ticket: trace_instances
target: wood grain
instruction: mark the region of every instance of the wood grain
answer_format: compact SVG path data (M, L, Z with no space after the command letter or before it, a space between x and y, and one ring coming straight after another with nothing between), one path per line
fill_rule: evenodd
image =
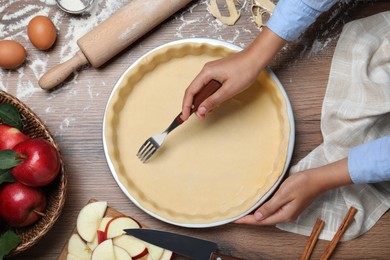
M32 109L48 126L61 148L68 174L68 195L63 212L51 231L34 247L13 259L56 259L60 254L75 225L78 212L91 197L109 202L112 207L135 218L148 227L195 236L217 242L221 253L230 255L243 256L247 259L299 259L306 245L307 237L282 231L272 226L259 227L233 224L204 229L189 229L166 224L146 214L136 206L122 193L111 174L107 165L102 144L102 121L107 100L114 85L125 70L137 59L148 51L173 40L194 37L204 37L221 39L246 48L260 31L252 21L248 9L242 12L242 16L234 27L218 26L207 10L206 1L194 1L189 7L166 21L126 49L99 69L85 67L67 79L64 85L49 92L40 89L37 82L39 77L30 68L34 61L28 58L24 67L24 76L17 71L0 74L0 87L4 87L11 94L22 97L22 101ZM270 66L282 83L291 101L294 113L296 126L296 143L291 165L296 163L322 142L320 124L322 100L326 89L333 52L343 25L349 21L385 11L390 9L390 2L386 0L377 1L355 1L348 7L338 7L322 15L316 23L297 42L288 44L273 61ZM61 15L62 23L57 23L59 34L55 46L47 53L40 52L32 47L23 31L12 31L13 26L46 8L45 1L36 0L20 1L13 1L0 10L0 22L4 31L9 30L26 47L30 57L40 57L47 62L47 69L53 67L61 62L62 47L70 40L66 36L70 15L65 14ZM336 259L389 259L390 255L390 214L388 211L369 232L351 241L339 243L332 257ZM16 12L30 4L41 6L41 10L31 9L23 19L2 21L4 15ZM319 259L329 242L319 240L310 259ZM32 91L25 94L20 86L32 81ZM323 48L314 48L315 44L322 44Z

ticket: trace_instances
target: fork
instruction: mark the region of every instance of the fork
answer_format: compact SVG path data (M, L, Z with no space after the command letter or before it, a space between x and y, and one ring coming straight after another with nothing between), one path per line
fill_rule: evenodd
M172 122L167 129L163 132L155 135L147 139L141 146L137 154L137 156L143 163L147 162L154 153L159 149L163 142L166 136L173 130L184 122L181 117L183 113L180 113ZM201 103L207 98L217 91L222 85L221 83L215 80L212 80L204 86L194 97L193 102L190 113L191 114L196 111Z

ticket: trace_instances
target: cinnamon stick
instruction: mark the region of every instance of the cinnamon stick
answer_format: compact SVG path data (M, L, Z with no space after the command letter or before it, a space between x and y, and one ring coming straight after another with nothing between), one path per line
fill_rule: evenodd
M357 211L357 209L353 207L351 207L345 217L343 221L335 235L323 254L320 259L322 260L326 260L330 257L339 241L345 232L350 223L352 222Z
M319 218L317 218L316 222L312 230L311 234L307 243L304 251L302 257L301 255L301 260L307 260L309 259L312 252L320 234L325 223L324 221Z

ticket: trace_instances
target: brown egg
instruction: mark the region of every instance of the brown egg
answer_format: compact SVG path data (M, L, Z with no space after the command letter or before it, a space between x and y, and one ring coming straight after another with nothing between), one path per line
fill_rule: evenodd
M50 48L51 48L55 41L57 36L56 28L52 22L48 17L44 16L35 16L29 23L27 29L27 33L30 40L33 45L37 48L41 50L46 50Z
M27 55L25 48L19 43L15 41L11 40L4 40L0 41L0 67L6 69L14 69L19 67L24 62Z

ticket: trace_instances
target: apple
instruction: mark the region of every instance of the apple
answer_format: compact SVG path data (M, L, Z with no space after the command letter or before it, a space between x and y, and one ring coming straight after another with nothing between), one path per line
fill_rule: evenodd
M28 186L37 187L46 185L50 183L55 179L59 172L60 166L60 157L56 148L46 140L39 138L33 138L24 141L16 145L12 150L18 154L17 159L22 161L19 164L11 169L12 175L20 182Z
M87 243L88 247L92 250L94 250L98 244L99 244L105 240L107 239L106 235L104 231L108 222L114 217L103 217L103 218L97 230L96 231L96 235L93 240L94 241L88 242Z
M125 249L132 258L133 259L138 259L148 254L148 250L145 245L145 243L141 240L135 237L127 235L121 235L123 236L119 236L112 239L114 245L122 248Z
M105 228L106 238L108 239L116 237L125 234L124 229L139 228L141 228L140 224L132 218L128 216L119 216L112 218L107 224Z
M96 202L90 203L83 207L80 212L77 219L77 230L79 234L84 240L88 242L92 242L96 236L96 232L99 227L104 215L107 208L107 202L103 201L98 201Z
M92 253L91 260L109 260L116 259L115 256L113 244L111 239L107 239L109 240L106 240L100 244L94 249Z
M68 256L71 255L77 257L77 259L84 260L89 260L91 257L92 252L86 244L80 237L78 234L73 234L70 238L68 244Z
M127 251L120 247L114 245L114 249L115 259L118 260L132 260L131 256L127 253Z
M165 249L160 259L161 260L171 260L173 256L173 252L169 250Z
M149 260L160 259L162 257L164 250L164 249L155 245L145 242L144 242L146 247L148 251L148 255L147 259Z
M68 253L67 256L66 260L80 260L80 258L78 258L78 257Z
M0 188L0 217L7 223L11 226L16 227L24 227L29 225L35 222L43 216L46 205L46 198L44 193L41 189L33 187L29 187L17 182L12 183L2 184Z
M28 139L30 138L24 134L16 128L5 124L1 124L0 127L0 150L12 149L15 145L19 143Z

